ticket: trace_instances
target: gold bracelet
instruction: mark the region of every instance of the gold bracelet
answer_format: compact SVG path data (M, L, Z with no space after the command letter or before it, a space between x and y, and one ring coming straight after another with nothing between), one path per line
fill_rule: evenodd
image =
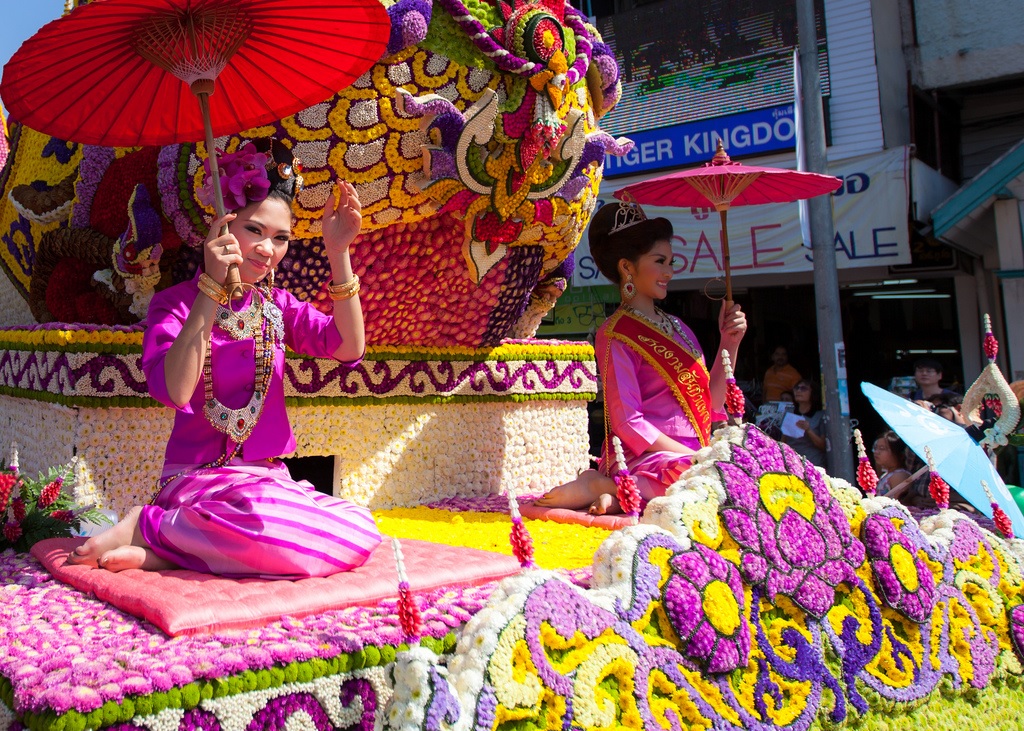
M199 290L204 294L222 306L226 306L228 302L228 295L224 287L218 284L214 279L204 272L200 276L197 283Z
M333 284L328 286L328 292L331 299L335 301L340 301L350 299L359 293L360 289L360 281L358 275L353 275L352 279L342 284L338 285Z

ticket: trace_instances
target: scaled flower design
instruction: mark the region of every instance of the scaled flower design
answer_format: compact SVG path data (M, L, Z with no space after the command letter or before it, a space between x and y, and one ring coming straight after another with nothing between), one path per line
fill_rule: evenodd
M864 561L864 547L852 534L841 506L828 489L821 474L787 446L779 444L754 427L748 427L742 445L732 445L731 460L717 462L727 498L720 512L725 528L740 547L740 569L745 580L752 584L763 584L770 598L780 594L788 596L810 615L821 619L833 605L836 584L855 580L855 570Z
M932 613L936 591L936 582L924 558L929 546L916 525L896 509L889 509L870 515L863 524L863 542L879 588L881 597L889 606L901 612L916 622L924 622Z
M747 666L750 649L750 630L746 617L744 594L739 572L734 565L703 544L695 544L695 549L675 555L670 562L673 572L664 589L664 602L668 617L680 639L682 653L713 673L729 672Z

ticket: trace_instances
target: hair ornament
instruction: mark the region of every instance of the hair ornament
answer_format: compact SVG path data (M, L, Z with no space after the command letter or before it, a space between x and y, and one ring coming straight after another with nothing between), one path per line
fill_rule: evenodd
M267 198L270 188L270 182L267 172L267 167L272 159L269 154L258 151L254 144L249 142L233 153L216 153L223 196L226 210L237 210L243 208L250 202L262 201ZM196 192L200 202L209 207L213 205L214 195L209 156L203 163L205 172L204 185Z
M616 211L612 226L609 231L609 235L615 234L636 224L646 221L647 217L642 209L632 196L628 193L624 193Z
M301 174L304 168L300 158L296 157L291 163L282 162L277 164L277 173L282 180L286 180L291 179L294 175L294 194L298 194L302 189L304 185L304 180Z

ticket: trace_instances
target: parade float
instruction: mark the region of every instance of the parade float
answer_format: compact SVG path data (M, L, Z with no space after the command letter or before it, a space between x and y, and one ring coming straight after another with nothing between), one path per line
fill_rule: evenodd
M115 149L64 142L10 121L0 207L0 319L0 441L19 445L0 473L0 731L222 731L365 729L663 728L667 729L1018 728L1024 667L1024 546L1004 521L975 520L944 508L925 517L824 474L752 426L723 427L684 477L638 517L588 525L520 519L514 500L565 480L587 465L587 402L596 395L596 366L590 345L531 339L571 275L573 253L595 204L604 156L628 149L598 126L620 93L615 58L584 15L556 3L401 0L388 7L393 30L386 53L369 71L331 99L270 125L217 140L229 152L253 137L276 135L303 160L306 186L297 200L295 238L278 281L306 301L329 306L316 219L335 177L353 181L363 202L364 226L352 254L361 281L370 348L358 368L290 356L287 373L289 411L302 455L335 457L335 493L372 507L383 533L401 539L395 555L333 583L232 581L181 572L113 574L62 565L68 543L31 540L81 525L88 507L118 512L152 497L171 418L149 398L139 364L144 308L154 290L193 275L211 213L196 196L207 151L202 143Z

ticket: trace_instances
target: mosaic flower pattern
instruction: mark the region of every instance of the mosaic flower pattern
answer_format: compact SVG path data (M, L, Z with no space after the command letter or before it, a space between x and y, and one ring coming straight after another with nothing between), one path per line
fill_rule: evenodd
M678 554L670 562L673 572L665 587L664 598L666 613L682 643L683 653L713 673L722 673L746 666L749 658L750 640L742 582L735 566L707 547L697 543L693 550Z
M770 597L781 595L788 596L815 618L823 617L833 604L836 584L852 579L856 569L864 560L864 546L852 535L842 508L829 491L820 473L786 446L772 440L755 428L749 428L743 443L732 446L732 460L718 464L727 499L721 510L723 524L740 547L740 567L745 580L753 584L763 584Z
M930 615L935 601L936 589L935 579L926 561L929 550L929 546L915 524L908 520L906 515L894 508L870 515L863 523L863 542L882 597L889 606L902 612L915 621L922 622Z

